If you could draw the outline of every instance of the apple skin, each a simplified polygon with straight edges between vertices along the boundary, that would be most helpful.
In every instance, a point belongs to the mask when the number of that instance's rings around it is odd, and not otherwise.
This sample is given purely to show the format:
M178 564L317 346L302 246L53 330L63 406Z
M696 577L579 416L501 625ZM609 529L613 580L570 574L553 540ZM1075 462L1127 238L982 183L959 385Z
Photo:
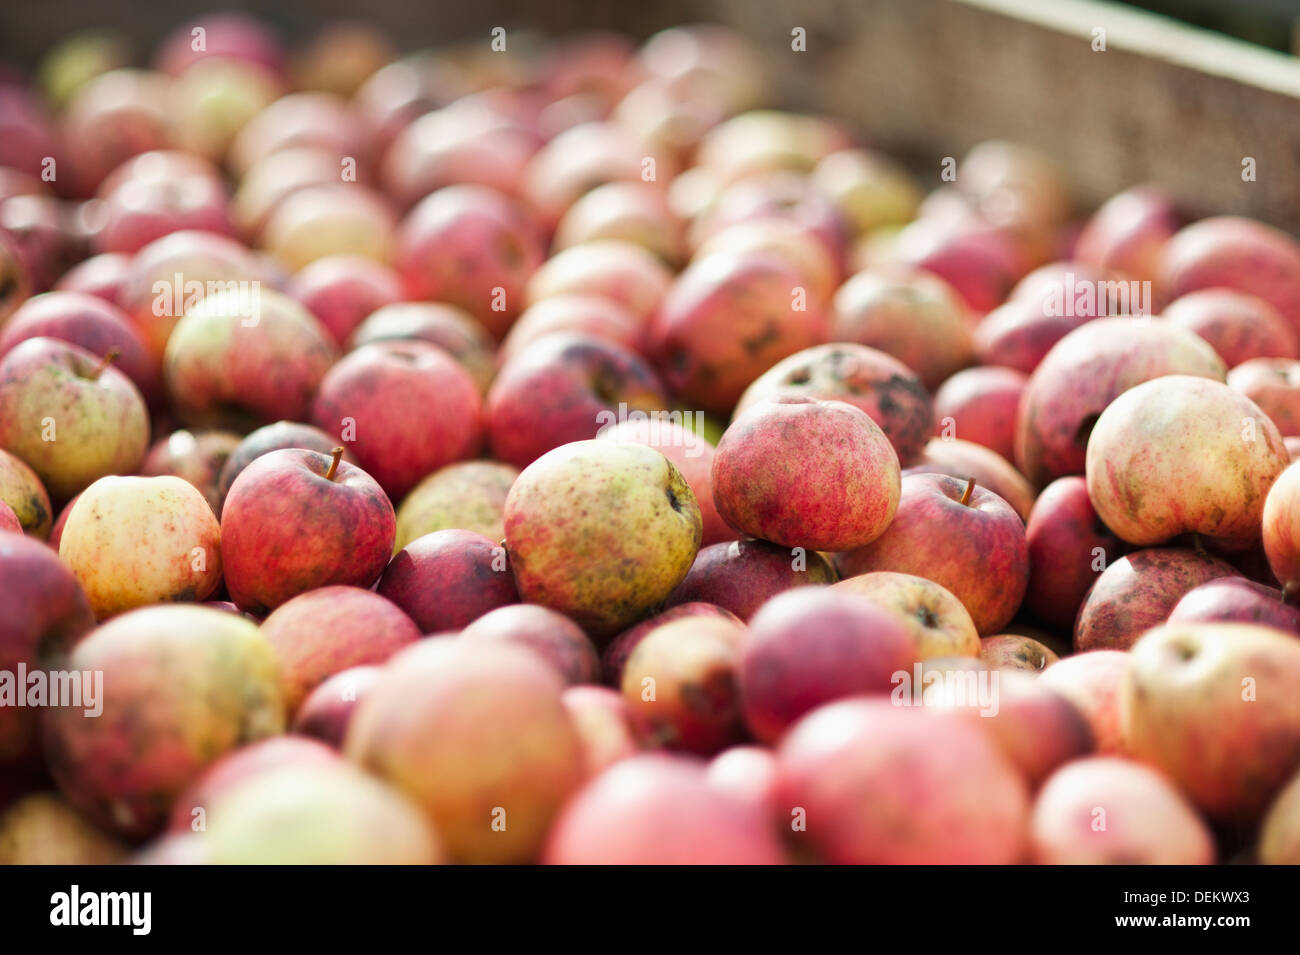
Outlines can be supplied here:
M804 288L802 275L773 254L723 251L693 263L677 277L650 324L648 345L670 389L693 407L722 415L729 413L752 382L782 359L829 340L829 321L821 305L809 296L802 304L795 301L796 289Z
M941 585L925 578L903 573L880 571L847 577L832 588L864 596L903 623L913 639L918 660L944 659L958 657L973 657L980 654L981 642L974 622L960 600Z
M100 75L82 85L72 97L61 117L63 142L77 145L62 158L69 168L74 191L79 195L91 195L111 172L133 156L169 146L174 135L167 108L170 94L170 79L151 70L119 68Z
M466 461L449 465L428 476L409 492L397 510L397 532L395 547L399 551L420 537L438 531L455 529L474 532L495 542L505 537L504 514L506 498L520 471L512 466L491 461Z
M37 337L18 344L0 360L0 446L28 463L54 498L65 500L106 474L134 472L146 454L149 438L149 422L143 397L128 377L110 365L100 370L101 358L81 348L52 338ZM57 440L44 440L47 424L52 419Z
M424 477L449 464L475 456L482 442L480 394L471 376L444 351L421 342L383 342L362 346L344 357L325 374L311 409L312 424L340 438L394 502L400 499ZM410 414L412 406L420 408L419 414Z
M1229 551L1244 551L1259 539L1265 497L1274 482L1290 462L1279 431L1255 403L1226 385L1208 379L1173 375L1145 382L1118 396L1099 417L1088 440L1087 472L1088 493L1099 518L1121 538L1137 546L1159 545L1185 533L1201 535L1208 543ZM1248 436L1245 431L1249 422L1254 426Z
M1136 551L1110 563L1093 584L1078 612L1074 629L1075 650L1127 649L1147 630L1164 622L1175 605L1190 590L1214 579L1240 576L1237 570L1229 564L1212 556L1181 548L1150 548Z
M543 863L559 865L779 865L785 861L783 850L764 813L709 786L703 763L686 756L652 753L621 760L593 779L566 804L549 835L542 856Z
M94 296L112 305L121 307L121 293L130 271L132 256L116 253L102 253L90 257L75 265L61 276L54 285L53 290L87 294Z
M1076 242L1075 253L1078 258L1097 267L1126 273L1142 281L1155 281L1158 276L1162 248L1178 229L1179 221L1171 199L1158 186L1142 185L1125 190L1106 201L1085 224Z
M1288 597L1300 590L1300 468L1292 463L1282 473L1269 491L1265 504L1262 521L1262 539L1269 566Z
M647 749L664 747L708 756L744 738L744 731L738 684L739 655L747 634L743 624L717 616L695 614L658 625L634 645L625 663L620 686L635 732Z
M92 237L91 245L95 252L134 254L154 240L183 229L199 229L217 234L234 235L235 230L230 218L226 188L214 170L175 167L165 179L143 174L119 176L122 166L100 185L98 193L100 203L96 209L96 223L99 227ZM147 153L136 157L134 161L160 154Z
M317 317L338 346L343 347L360 323L378 309L401 300L403 292L400 276L389 267L372 259L355 255L334 255L317 259L291 277L286 291Z
M81 493L63 528L59 543L59 558L73 570L99 620L145 605L176 601L203 601L217 589L222 579L222 531L208 503L192 484L176 476L152 477L104 477Z
M1254 358L1300 358L1300 333L1288 323L1274 307L1262 299L1246 292L1222 288L1211 288L1189 293L1165 306L1161 315L1166 321L1196 333L1210 343L1231 370Z
M1260 222L1235 216L1218 216L1200 220L1183 228L1168 241L1161 253L1157 284L1166 299L1173 300L1193 291L1217 287L1236 289L1254 294L1270 303L1296 330L1300 332L1300 244L1285 232Z
M1027 376L1011 368L993 367L976 367L957 372L941 384L934 396L935 436L944 435L970 441L990 449L1009 462L1014 456L1015 420L1021 396L1027 383Z
M1009 460L1002 458L994 451L977 443L959 438L941 438L929 439L918 457L903 472L903 476L921 473L938 473L964 480L974 478L978 485L1001 497L1013 508L1023 521L1027 521L1036 497L1034 488Z
M664 408L668 402L667 391L646 360L616 344L577 332L557 332L539 339L503 365L488 394L483 414L494 458L523 469L548 451L567 443L595 438L604 418L613 416L622 404L631 410L644 412Z
M162 394L160 370L126 315L114 305L95 296L80 292L49 292L26 300L4 325L0 340L0 355L7 354L20 342L36 337L52 338L76 345L97 356L105 355L113 348L119 349L113 365L131 379L149 405L156 405Z
M226 156L226 164L237 178L242 178L257 161L286 148L312 146L329 150L339 156L358 157L363 167L369 157L361 125L344 98L323 92L299 91L282 96L245 123L233 140ZM339 168L337 163L333 174L337 183Z
M739 540L712 545L700 549L689 571L665 602L667 609L700 602L720 607L742 620L747 620L772 596L795 587L806 585L827 585L835 582L836 574L830 563L821 553L800 548L789 549L762 540Z
M270 452L254 460L236 479L223 506L222 523L226 585L232 600L243 610L263 613L306 591L333 584L369 587L381 574L391 554L395 533L395 518L390 501L373 478L359 468L340 461L333 479L327 479L332 458L309 450L285 449Z
M186 312L168 337L164 362L164 377L168 393L181 420L193 426L226 427L243 432L280 419L306 420L312 399L338 354L326 330L305 308L281 293L262 287L255 298L230 289L207 296Z
M646 350L643 320L617 301L602 296L589 294L563 294L544 299L529 306L512 326L501 345L500 360L504 363L522 352L541 337L556 332L576 332L612 342L638 354L644 354Z
M571 617L593 638L601 641L624 629L666 598L687 574L700 544L702 521L694 496L680 472L657 451L635 444L595 440L570 443L547 453L523 471L510 490L505 509L506 545L520 595L526 602L543 604Z
M352 348L383 341L420 341L441 348L453 357L473 378L481 393L486 394L496 374L496 344L483 326L467 312L453 305L431 302L395 302L378 308L356 326L349 340Z
M336 749L341 749L351 717L356 705L378 680L384 669L379 665L364 665L345 669L325 679L302 701L292 722L292 732L321 741Z
M468 310L499 340L524 306L524 285L545 258L541 235L524 207L505 195L482 185L457 185L435 191L415 206L397 229L394 262L409 298L446 302Z
M1170 624L1148 632L1134 646L1132 667L1124 688L1123 709L1129 750L1134 757L1165 772L1192 802L1213 819L1242 823L1256 822L1269 803L1300 766L1300 702L1290 690L1300 678L1300 642L1291 635L1250 624Z
M711 471L713 495L719 515L738 532L781 545L827 551L843 551L863 547L885 532L898 506L899 484L898 456L884 433L864 411L845 402L821 400L797 395L779 395L751 406L734 420L718 444Z
M568 687L563 693L561 701L573 724L580 741L586 778L590 779L620 760L633 756L640 752L640 746L633 732L626 702L618 691L607 686L577 685Z
M7 451L0 449L0 500L10 507L20 523L23 532L39 539L47 536L51 528L52 509L48 494L36 473L20 459Z
M1100 556L1103 567L1122 556L1129 549L1097 516L1088 493L1086 480L1081 476L1067 476L1055 480L1045 487L1035 502L1026 527L1026 539L1029 551L1030 573L1025 605L1040 619L1056 628L1070 629L1091 586L1101 572L1095 565Z
M806 586L782 593L768 601L750 621L750 631L743 643L738 671L744 722L759 740L773 744L791 724L816 707L847 696L886 694L893 690L895 673L909 671L918 658L918 648L910 628L893 613L853 591Z
M790 219L773 217L742 221L715 232L695 248L692 260L699 260L718 252L733 251L745 254L772 254L783 259L803 276L810 294L819 302L830 302L839 283L841 268L821 236L810 226ZM670 187L670 199L676 205L682 204L673 196L692 173L688 172ZM707 179L709 174L697 167L694 171Z
M656 310L673 281L673 273L650 252L637 244L619 240L601 240L581 244L554 255L538 268L525 288L525 300L528 307L550 297L573 294L596 295L612 299L644 321Z
M1256 358L1244 362L1230 371L1227 380L1229 386L1244 395L1258 406L1276 426L1282 437L1300 436L1300 361L1283 358Z
M695 616L715 616L740 624L742 620L734 614L716 605L704 602L696 601L676 605L629 628L612 639L604 648L601 654L601 665L604 681L608 686L616 688L621 687L623 674L628 657L642 639L661 625L686 617Z
M1141 764L1111 756L1099 756L1076 761L1058 771L1047 781L1035 801L1032 824L1034 862L1047 865L1212 865L1217 855L1212 833L1187 799L1161 773Z
M980 659L993 669L1014 670L1037 673L1059 660L1057 654L1047 646L1032 638L1017 634L1002 634L981 639Z
M982 316L1003 302L1014 285L1023 275L1027 265L1020 251L1005 231L977 221L947 223L923 217L904 227L898 235L892 259L910 268L927 271L946 281L957 293L974 315Z
M579 626L563 614L534 604L515 604L496 608L477 618L461 631L460 639L477 642L502 642L521 646L535 653L557 672L567 685L598 684L601 676L599 655L595 647Z
M765 818L777 819L776 791L778 774L776 755L770 747L756 745L738 745L726 749L711 760L707 768L707 782L715 790L759 810Z
M127 845L87 821L56 793L38 792L24 796L0 813L0 865L117 865L124 862L130 851Z
M480 534L468 530L444 529L417 537L394 555L380 579L377 590L408 614L424 634L461 629L490 612L519 600L513 577L497 544Z
M16 675L20 662L30 669L54 663L95 626L94 616L85 594L71 570L43 543L14 533L0 532L0 588L7 596L5 613L0 616L0 670ZM38 723L41 712L38 708L0 706L0 766L7 770L35 766L38 749Z
M281 685L287 713L291 719L310 692L327 678L355 666L382 663L399 650L421 638L421 630L400 608L382 596L360 588L348 586L327 586L299 595L276 608L262 623L262 633L275 652L279 666Z
M1262 865L1293 865L1300 861L1300 775L1297 775L1282 791L1272 804L1261 825L1257 852L1259 861Z
M1210 581L1187 592L1172 609L1167 619L1167 623L1247 623L1270 627L1300 636L1300 609L1283 602L1283 591L1253 581L1234 577L1226 577Z
M581 741L562 703L563 682L550 666L527 649L449 639L417 644L387 665L380 679L356 707L345 738L344 754L416 802L437 828L454 860L469 863L525 862L534 860L558 811L581 782L584 770ZM494 806L507 812L507 828L493 832Z
M892 571L923 576L945 587L962 601L981 635L999 634L1020 607L1028 584L1029 562L1023 522L1010 505L995 494L975 485L967 505L960 502L968 482L937 474L914 474L903 477L898 511L886 532L866 547L836 555L836 565L843 578L873 571ZM941 534L932 533L936 527L945 529Z
M1010 300L989 312L978 324L972 334L972 343L975 356L982 365L1008 367L1027 375L1032 373L1056 344L1069 333L1093 320L1089 315L1045 315L1041 303L1027 298Z
M271 451L296 448L329 454L338 443L336 438L316 427L298 422L283 420L259 428L246 435L231 453L222 467L217 482L218 499L223 504L234 481L253 460ZM354 459L345 453L344 460L354 463ZM219 506L216 513L222 513Z
M669 206L663 190L658 184L639 181L621 181L599 185L579 197L565 212L556 225L553 247L557 251L589 241L612 239L631 241L641 245L668 263L678 264L686 257L686 246L682 222Z
M1098 650L1069 656L1047 667L1037 679L1040 684L1058 693L1074 704L1084 716L1090 728L1096 751L1102 754L1117 754L1126 752L1126 730L1122 720L1120 701L1132 660L1131 655L1124 650Z
M874 349L849 343L834 343L804 350L779 362L767 370L746 389L735 409L736 418L761 401L784 394L847 402L865 412L884 432L892 444L901 463L906 467L918 455L933 429L933 414L930 396L914 372L895 359Z
M4 531L22 534L23 532L22 526L16 514L8 504L0 500L0 531Z
M807 832L796 835L806 855L831 864L1008 864L1020 861L1026 848L1029 794L1020 773L985 729L955 714L894 706L888 699L854 699L832 703L810 712L787 733L778 750L778 800L783 816L799 807L806 811ZM900 828L899 818L913 820L915 824Z
M91 820L133 839L150 835L162 829L172 802L217 758L238 746L283 732L285 720L274 655L256 625L233 614L195 606L155 606L122 615L84 638L68 657L68 669L103 672L103 713L98 719L86 719L80 709L51 708L44 717L45 754L50 771L64 796Z
M151 448L141 465L139 473L143 476L156 476L171 475L183 478L199 490L215 514L220 514L221 498L218 483L225 464L243 440L238 433L219 431L190 431L181 429L156 442Z
M1041 486L1058 477L1084 472L1087 440L1093 423L1119 394L1145 381L1167 375L1194 375L1222 382L1226 379L1227 367L1208 344L1193 333L1147 318L1109 318L1090 321L1061 339L1036 368L1027 385L1018 414L1015 464L1032 483Z
M253 16L237 12L224 12L206 15L169 31L155 51L153 62L156 68L176 78L207 58L228 58L259 67L276 76L283 76L287 70L287 58L280 37L272 28ZM202 49L194 49L192 29L201 25L206 33Z

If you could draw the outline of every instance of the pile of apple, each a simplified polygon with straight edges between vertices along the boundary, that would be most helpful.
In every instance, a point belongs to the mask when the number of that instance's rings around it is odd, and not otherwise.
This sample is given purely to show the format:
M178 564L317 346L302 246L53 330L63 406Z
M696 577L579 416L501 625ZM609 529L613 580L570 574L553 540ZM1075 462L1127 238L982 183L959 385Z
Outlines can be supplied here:
M670 28L640 45L602 33L549 42L517 30L403 57L371 26L339 24L292 53L273 30L242 15L214 14L178 28L142 69L119 36L80 33L47 55L33 80L0 70L0 862L1016 863L1300 862L1300 472L1300 243L1265 224L1227 216L1186 223L1156 186L1130 189L1083 218L1050 160L1018 145L990 141L929 171L905 169L825 117L764 110L763 50L716 26Z

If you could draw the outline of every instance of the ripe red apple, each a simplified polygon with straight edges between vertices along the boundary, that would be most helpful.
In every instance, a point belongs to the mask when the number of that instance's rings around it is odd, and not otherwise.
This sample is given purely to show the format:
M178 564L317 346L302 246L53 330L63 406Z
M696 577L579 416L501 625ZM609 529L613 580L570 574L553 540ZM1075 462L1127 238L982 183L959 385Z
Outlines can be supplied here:
M1014 369L998 367L978 367L959 371L943 382L934 395L935 435L970 441L990 449L1009 462L1014 456L1015 421L1020 400L1028 378Z
M453 857L462 862L525 862L535 858L557 813L583 777L583 755L578 735L561 701L563 681L544 661L523 648L448 640L421 643L394 660L358 706L347 731L345 753L416 802L435 825Z
M38 337L21 342L0 359L0 446L25 461L57 499L67 499L106 474L131 474L142 460L149 443L149 422L143 397L127 376L112 366L113 351L101 357L77 346L50 338Z
M383 671L380 665L363 665L341 670L318 684L299 706L291 727L293 732L321 741L336 749L341 749L351 717L358 702L378 681Z
M1289 599L1300 589L1300 468L1290 464L1278 478L1269 492L1265 504L1262 521L1262 539L1270 568Z
M579 685L567 687L561 699L579 737L586 778L594 777L614 763L637 754L641 750L631 725L626 702L618 691L606 686Z
M287 713L292 718L308 694L327 678L355 666L382 663L399 650L420 638L421 630L400 608L380 595L352 586L327 586L301 594L276 608L262 623L262 633L274 651L279 665L281 687Z
M890 524L898 504L898 456L880 428L861 409L840 401L826 401L795 395L780 395L752 405L730 425L718 446L711 471L714 500L723 519L739 532L781 545L829 551L842 551L863 547L880 536ZM809 468L809 460L817 461L817 470Z
M180 76L207 59L228 58L255 65L275 75L283 74L287 67L286 56L281 39L268 25L253 16L238 12L223 12L206 15L175 28L167 34L155 52L154 62L157 68L173 76ZM204 40L201 48L195 49L195 27L202 27Z
M666 600L666 606L672 608L701 602L719 607L746 621L772 596L795 587L832 584L836 578L833 568L820 552L799 547L787 548L762 540L741 540L720 543L701 548L686 575Z
M1016 512L1000 497L969 482L937 474L913 474L903 478L897 514L885 533L865 547L836 556L840 575L847 577L872 571L894 571L922 576L944 586L962 601L981 635L998 634L1019 609L1027 587L1029 568L1024 526Z
M964 480L974 479L978 484L1002 498L1013 508L1023 521L1027 521L1035 501L1034 488L1025 477L1011 462L985 446L959 438L940 438L930 438L921 453L903 472L903 476L919 473L938 473Z
M39 539L45 538L50 530L52 514L51 502L45 489L36 473L19 458L0 448L0 498L13 512L20 524L23 532Z
M1226 577L1213 580L1192 589L1181 598L1168 615L1167 623L1207 623L1228 622L1257 624L1300 635L1300 609L1284 602L1282 591L1250 580L1234 577Z
M1231 370L1254 358L1300 358L1300 332L1293 328L1271 304L1253 294L1228 288L1210 288L1189 293L1168 304L1161 313L1166 321L1196 333L1210 343Z
M54 290L90 294L120 308L122 301L122 293L131 269L132 256L115 253L105 253L92 256L82 261L63 274L54 285Z
M1227 378L1228 385L1248 398L1265 413L1283 437L1300 435L1300 361L1284 358L1255 358L1246 361L1231 370Z
M1179 600L1192 589L1213 579L1240 576L1235 568L1221 560L1193 550L1178 548L1154 548L1136 551L1108 564L1091 588L1079 610L1074 629L1074 645L1077 650L1127 649L1148 629L1162 623Z
M287 148L309 146L321 148L342 156L355 157L362 165L369 158L363 128L344 98L324 92L303 91L286 94L263 109L243 126L235 137L226 156L227 164L237 176L243 176L261 159ZM336 164L335 177L337 182L339 168Z
M981 643L974 621L957 597L934 581L910 574L881 571L848 577L836 584L834 588L863 596L892 614L911 633L919 660L947 659L979 656Z
M618 688L622 686L622 677L628 657L642 639L659 626L684 617L695 616L715 616L741 624L740 618L731 612L713 604L702 602L690 602L673 606L654 616L648 618L622 632L607 644L601 654L601 666L604 682L611 687Z
M494 457L522 469L545 453L564 444L594 438L602 427L627 414L627 409L643 413L666 407L668 400L664 386L649 365L636 354L614 343L578 333L558 332L540 338L504 365L489 391L485 407L486 425Z
M1155 281L1159 274L1161 253L1165 244L1178 228L1179 221L1170 199L1158 186L1142 185L1124 191L1107 200L1086 223L1076 242L1075 253L1078 258L1100 268L1127 273L1143 281Z
M354 255L334 255L318 259L293 275L286 291L317 317L340 347L344 346L360 323L378 309L399 301L403 296L400 276L386 265L365 257Z
M1216 858L1214 839L1208 827L1187 800L1162 774L1140 764L1107 755L1072 762L1053 775L1045 784L1033 807L1033 860L1039 864L1210 865Z
M57 865L118 865L124 862L130 850L127 845L88 821L55 792L36 792L24 796L0 812L0 865L12 866Z
M241 436L233 432L217 431L190 431L181 429L156 442L150 449L139 469L142 476L173 475L184 479L202 493L214 513L219 514L221 501L218 483L222 471L230 456L241 443Z
M1130 753L1166 773L1202 811L1215 819L1248 823L1255 821L1300 765L1300 703L1289 689L1300 676L1300 643L1290 634L1245 624L1172 624L1150 631L1134 645L1132 667L1124 688L1123 709Z
M1131 654L1121 650L1097 650L1073 654L1047 667L1037 679L1040 684L1058 693L1074 704L1087 720L1097 751L1102 754L1119 754L1127 750L1126 731L1120 706L1120 701L1131 664Z
M1045 314L1041 302L1026 298L1010 300L989 312L978 324L971 335L975 356L981 364L1012 368L1027 375L1033 372L1058 341L1079 327L1093 320L1093 316L1073 314Z
M643 320L615 300L592 294L562 294L543 299L529 306L512 326L500 349L501 361L507 362L543 336L555 332L578 332L612 342L634 352L643 353L645 349Z
M565 212L556 226L553 248L558 251L589 241L610 239L630 241L639 244L668 263L680 263L685 256L686 246L682 223L669 206L663 189L656 184L637 181L607 182L580 196Z
M578 625L561 613L533 604L517 604L509 606L500 606L476 618L461 631L460 639L481 642L502 642L522 646L535 653L557 672L568 685L600 683L600 656L591 641Z
M263 613L306 591L335 583L369 587L381 574L391 554L395 531L393 507L379 485L363 470L341 461L341 449L336 449L333 458L316 452L284 449L262 455L245 468L229 490L222 512L223 552L226 584L232 600L242 609Z
M633 243L620 240L601 240L581 244L554 255L535 271L525 290L526 304L530 306L545 299L561 295L595 295L613 299L642 320L649 317L659 305L673 281L673 273L649 251Z
M717 231L695 248L692 260L697 261L719 252L729 251L744 255L769 254L780 258L800 273L810 296L819 302L829 303L840 281L841 266L824 240L812 227L790 219L772 217L745 220ZM677 198L683 184L693 173L708 176L700 166L680 176L670 189L669 200L680 213L684 203Z
M950 285L974 314L982 316L1003 302L1014 285L1027 269L1022 254L1005 232L991 226L975 222L957 223L921 218L905 227L899 234L892 259L908 267L933 273Z
M222 467L217 482L218 501L223 503L234 481L253 460L270 451L293 448L305 449L328 454L338 442L334 437L313 426L290 421L279 421L259 428L247 435L231 452ZM221 514L220 504L215 510Z
M228 209L228 194L215 169L168 169L165 175L128 175L118 179L121 167L100 186L99 193L102 204L96 204L95 215L97 228L91 241L95 252L133 254L157 239L184 229L197 229L217 234L234 235L235 231ZM131 162L136 163L160 154L147 152Z
M1057 479L1043 489L1033 507L1025 530L1031 568L1025 605L1045 622L1061 629L1072 628L1080 606L1092 584L1109 563L1119 559L1128 548L1098 517L1089 498L1086 480L1080 476L1068 476Z
M918 647L907 624L874 602L854 592L832 588L807 587L791 590L768 601L750 621L750 631L743 644L738 674L745 722L753 733L762 741L774 743L793 722L814 708L842 697L890 692L895 684L895 673L909 671L918 658Z
M378 308L361 322L352 333L349 344L353 348L384 341L419 341L441 348L453 357L472 377L482 393L486 394L497 372L496 344L483 326L467 312L455 306L431 302L396 302Z
M489 612L518 600L517 591L504 554L494 541L470 530L447 529L417 537L394 555L378 584L378 593L386 597L407 613L424 634L461 629Z
M500 542L505 536L504 512L507 496L519 472L511 466L486 460L461 462L450 465L430 475L410 491L397 510L397 532L395 548L400 551L421 536L444 530L463 530L479 534L493 542Z
M896 707L884 699L853 699L830 704L809 713L786 734L778 751L778 801L794 839L805 855L834 864L1005 864L1020 861L1026 847L1029 798L1025 781L988 732L972 721L953 715ZM912 819L913 825L899 827L898 819Z
M76 193L90 196L111 171L132 157L152 150L168 148L174 139L174 131L169 112L170 79L152 71L122 68L99 75L79 88L61 117L63 142L76 145L63 160L70 166Z
M323 376L312 409L312 423L341 438L362 466L377 480L392 500L399 500L425 476L450 463L475 456L481 443L481 403L478 389L469 374L441 349L419 342L382 342L360 347L343 358ZM415 415L410 414L412 403L421 410Z

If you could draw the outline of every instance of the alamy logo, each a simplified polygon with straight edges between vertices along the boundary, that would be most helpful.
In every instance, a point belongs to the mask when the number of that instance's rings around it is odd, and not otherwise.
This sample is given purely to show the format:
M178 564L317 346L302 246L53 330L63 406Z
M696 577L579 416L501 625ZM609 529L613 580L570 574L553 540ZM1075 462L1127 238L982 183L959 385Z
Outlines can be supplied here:
M148 935L151 930L151 893L147 891L121 892L81 892L78 885L73 884L69 892L56 892L51 897L50 924L54 926L130 926L134 935Z
M57 707L82 708L86 717L98 718L103 712L103 671L28 670L25 663L19 661L15 671L6 670L0 671L0 707Z

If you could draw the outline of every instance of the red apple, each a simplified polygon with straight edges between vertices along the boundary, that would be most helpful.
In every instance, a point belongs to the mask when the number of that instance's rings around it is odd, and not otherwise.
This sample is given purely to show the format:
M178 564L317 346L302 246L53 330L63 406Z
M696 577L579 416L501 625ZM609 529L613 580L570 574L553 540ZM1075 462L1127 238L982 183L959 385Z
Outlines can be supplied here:
M578 734L587 778L594 777L614 763L635 755L641 750L632 728L626 703L618 691L605 686L577 685L566 688L561 700Z
M1166 321L1196 333L1210 344L1231 369L1254 358L1300 358L1300 333L1288 323L1276 309L1266 301L1250 293L1224 288L1212 288L1189 293L1168 304L1161 313Z
M1077 240L1075 252L1080 260L1101 268L1130 274L1143 281L1155 281L1159 274L1161 249L1178 228L1178 218L1170 199L1159 187L1144 185L1125 190L1106 201L1087 222Z
M1287 358L1253 358L1231 369L1227 378L1228 385L1245 396L1267 415L1283 437L1300 435L1300 361Z
M1071 332L1093 319L1088 315L1044 315L1041 303L1023 298L1011 300L992 310L981 320L972 333L972 343L975 356L981 364L1007 367L1030 375L1059 341Z
M934 412L936 435L967 440L990 449L1010 462L1014 455L1015 420L1020 399L1028 378L1022 373L1010 368L980 367L960 371L949 377L934 394Z
M1283 471L1269 491L1265 503L1262 521L1262 540L1270 568L1290 601L1300 589L1300 468L1293 464Z
M1120 706L1120 702L1131 664L1131 654L1121 650L1097 650L1077 653L1047 667L1037 679L1040 684L1058 693L1074 704L1087 720L1097 751L1102 754L1116 754L1126 751L1126 732Z
M349 343L352 348L384 341L418 341L439 347L448 353L469 373L482 393L486 394L497 373L496 344L481 324L468 313L456 306L430 302L396 302L380 307L363 320L352 333Z
M542 336L555 332L578 332L612 342L634 352L643 353L645 348L642 320L617 301L597 295L583 294L563 294L544 299L528 307L514 324L501 346L500 356L503 363L516 356Z
M634 243L618 240L601 240L578 245L554 255L535 271L525 290L525 304L530 306L545 299L561 295L595 295L613 299L644 321L659 305L674 279L671 271L648 251Z
M341 749L351 717L358 702L378 681L384 669L379 665L363 665L342 670L324 680L302 701L292 722L292 732L323 741L336 749Z
M612 687L621 687L623 674L628 657L642 639L659 626L684 617L695 616L716 616L738 623L742 622L736 615L716 605L697 601L673 606L625 630L607 644L601 654L601 667L605 683Z
M534 604L517 604L510 606L501 606L477 618L462 630L460 639L481 642L503 642L522 646L534 652L558 673L570 685L600 683L600 660L596 648L579 626L563 614Z
M829 562L820 552L799 547L787 548L762 540L741 540L721 543L701 548L687 574L667 598L666 606L670 608L703 602L719 607L746 621L772 596L797 586L832 584L837 577Z
M965 480L974 479L981 486L1003 498L1025 522L1035 502L1034 488L1016 467L989 448L971 441L955 438L941 438L929 439L918 457L903 472L903 476L916 473L939 473Z
M371 313L402 298L401 280L394 270L374 260L354 255L335 255L318 259L291 277L287 292L318 318L340 347L344 346L355 329Z
M394 555L379 582L378 591L410 615L422 632L430 633L461 629L489 612L518 600L518 594L503 550L486 537L468 530L447 529L417 537Z
M1209 581L1188 591L1173 608L1166 619L1170 623L1205 623L1228 622L1257 624L1300 635L1300 609L1284 602L1282 591L1253 581L1235 577L1225 577Z
M116 306L120 306L122 302L122 293L131 270L132 256L116 253L105 253L92 256L76 265L62 275L55 284L54 290L90 294Z

